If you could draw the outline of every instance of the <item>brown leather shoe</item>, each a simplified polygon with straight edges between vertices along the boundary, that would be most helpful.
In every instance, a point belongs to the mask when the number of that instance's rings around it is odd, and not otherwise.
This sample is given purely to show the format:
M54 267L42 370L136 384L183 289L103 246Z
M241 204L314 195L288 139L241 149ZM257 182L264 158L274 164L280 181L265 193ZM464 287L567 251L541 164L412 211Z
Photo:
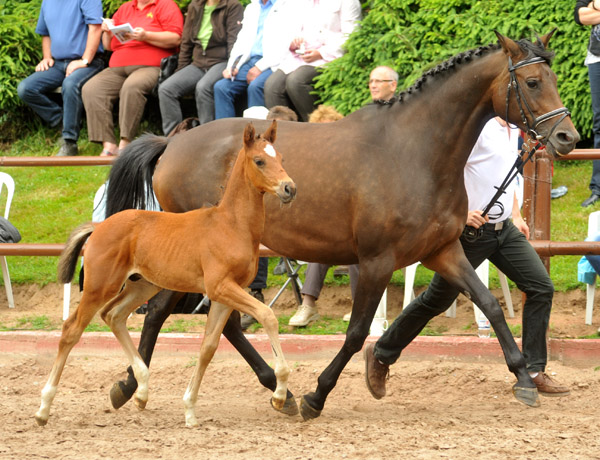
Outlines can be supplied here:
M371 343L366 346L364 350L365 368L365 379L367 387L370 392L375 399L382 399L386 394L386 381L389 375L389 366L380 362L374 355L374 348L375 344Z
M570 394L570 389L565 386L560 384L554 380L544 372L539 372L537 376L533 380L537 387L539 393L546 396L565 396Z

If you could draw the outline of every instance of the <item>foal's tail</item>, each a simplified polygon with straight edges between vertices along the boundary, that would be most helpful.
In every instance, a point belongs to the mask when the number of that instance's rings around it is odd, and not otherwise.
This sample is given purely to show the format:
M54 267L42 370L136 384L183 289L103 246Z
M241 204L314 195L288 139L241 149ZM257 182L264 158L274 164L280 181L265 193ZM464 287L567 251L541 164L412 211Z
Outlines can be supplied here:
M107 190L106 217L127 209L145 209L149 203L153 202L152 178L158 159L165 150L169 140L168 138L149 134L144 134L127 146L113 164L110 172Z
M81 252L83 246L95 228L95 224L89 222L79 226L72 232L60 257L58 265L58 281L63 284L70 283L73 278L77 263L77 260Z

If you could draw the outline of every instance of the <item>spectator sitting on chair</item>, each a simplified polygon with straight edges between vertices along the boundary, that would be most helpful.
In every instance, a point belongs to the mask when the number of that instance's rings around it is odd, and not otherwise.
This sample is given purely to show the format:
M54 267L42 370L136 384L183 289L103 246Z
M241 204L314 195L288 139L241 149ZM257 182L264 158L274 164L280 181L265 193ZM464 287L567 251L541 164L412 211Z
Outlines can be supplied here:
M245 8L241 29L231 52L225 69L222 74L223 79L219 80L214 86L215 118L218 119L236 116L235 105L238 98L246 94L247 98L246 107L265 106L264 95L264 85L266 80L272 73L272 69L280 63L290 39L289 34L293 24L291 13L293 1L289 0L254 0Z
M168 135L175 126L182 121L183 117L179 99L192 92L194 93L198 117L201 125L215 119L214 108L213 86L220 79L241 26L243 8L238 0L194 0L189 5L184 25L177 67L173 75L160 84L158 94L164 135Z
M88 133L90 141L103 143L102 157L116 155L132 141L137 133L146 102L146 97L156 85L160 71L161 59L174 54L181 40L183 17L179 8L173 0L131 0L121 5L111 20L105 20L102 25L103 34L102 41L105 48L113 51L107 68L92 78L84 85L82 94L87 116ZM109 26L125 24L130 23L134 30L130 33L125 34L126 42L122 42L110 31ZM120 140L118 144L115 136L112 109L116 99L119 99L119 122Z
M369 89L373 102L380 103L386 103L390 101L394 98L398 80L398 73L393 69L386 66L379 66L371 71L369 81Z
M494 204L489 215L483 217L481 210L485 208L512 167L517 156L517 130L509 128L503 120L495 117L485 125L470 155L465 168L465 185L468 197L468 215L465 224L475 229L482 229L480 233L469 239L464 233L459 239L466 256L473 267L477 267L487 258L509 277L527 297L523 307L522 332L522 349L527 368L540 393L550 396L564 396L570 393L569 388L557 382L545 373L547 361L546 333L548 328L554 290L553 284L542 262L528 240L529 228L521 216L513 180ZM376 400L386 395L386 380L389 368L398 358L405 347L414 339L433 317L445 311L458 296L459 291L448 283L439 275L435 274L428 288L407 306L377 342L366 346L365 353L367 387Z
M103 61L98 54L101 36L102 10L101 0L43 0L35 32L42 36L42 59L35 68L35 72L19 83L17 90L18 96L48 124L52 127L56 127L62 122L62 144L56 156L70 156L78 154L77 140L79 136L83 114L83 106L81 91L84 83L103 68ZM48 97L49 93L62 86L62 106Z
M309 263L306 269L305 276L305 280L301 292L303 298L302 303L296 312L290 319L288 323L290 326L301 327L306 326L320 317L316 303L322 289L327 272L331 265L315 263ZM332 106L320 105L317 109L311 113L308 121L312 123L327 123L336 121L342 119L343 115L336 111ZM358 279L359 266L357 264L349 266L352 300L354 296Z
M317 68L343 55L342 47L348 36L355 28L361 18L361 8L359 0L343 0L335 2L314 0L296 0L296 11L300 18L297 29L293 31L294 37L281 63L265 83L265 101L268 108L277 105L283 105L294 109L298 115L300 120L306 122L315 108L317 97L311 94L314 90L312 82L317 74Z
M244 110L244 116L248 118L265 118L269 120L297 121L297 116L291 109L281 106L277 106L268 111L263 107L255 106ZM255 278L249 286L250 294L265 304L263 292L261 291L267 287L269 257L259 257L258 268L257 274ZM245 313L241 315L241 326L244 331L253 324L257 323L257 319ZM263 114L266 110L266 115Z

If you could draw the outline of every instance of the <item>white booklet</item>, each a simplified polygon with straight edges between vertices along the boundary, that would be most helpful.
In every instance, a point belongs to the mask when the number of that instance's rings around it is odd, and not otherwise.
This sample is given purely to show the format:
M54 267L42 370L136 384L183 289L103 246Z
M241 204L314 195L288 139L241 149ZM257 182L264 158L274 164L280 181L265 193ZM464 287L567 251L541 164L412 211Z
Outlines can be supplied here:
M134 31L132 27L129 23L119 25L115 26L109 26L109 30L112 32L119 42L124 43L128 42L132 40L132 38L125 38L125 34L130 33Z

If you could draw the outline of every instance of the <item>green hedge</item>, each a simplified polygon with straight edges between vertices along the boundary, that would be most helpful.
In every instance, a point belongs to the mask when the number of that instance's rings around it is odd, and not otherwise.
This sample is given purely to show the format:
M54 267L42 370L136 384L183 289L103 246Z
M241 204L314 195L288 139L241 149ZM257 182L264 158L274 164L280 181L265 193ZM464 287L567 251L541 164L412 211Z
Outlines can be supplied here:
M557 26L558 30L549 45L557 53L553 68L558 77L559 92L565 105L572 111L574 123L584 138L591 137L592 115L587 74L587 68L583 65L590 28L578 26L573 19L574 0L522 0L514 3L500 0L371 0L367 6L368 11L363 20L360 28L353 33L346 44L347 52L343 57L329 64L318 78L316 87L322 102L333 105L346 115L369 101L367 82L370 70L377 65L388 65L396 69L400 75L399 88L407 88L427 69L462 51L496 41L494 29L512 38L534 38L536 33L542 35Z
M315 85L322 102L336 106L342 113L349 113L369 101L367 84L369 72L376 65L386 64L396 68L401 76L399 87L408 87L427 69L462 51L495 41L494 28L512 38L533 37L536 32L542 34L555 27L559 29L550 43L557 55L552 67L558 76L560 93L564 103L572 111L575 124L584 138L591 137L592 116L586 68L583 63L590 28L577 26L573 19L574 0L522 0L518 2L508 2L501 0L362 0L365 14L361 25L351 36L347 43L347 54L326 66ZM18 82L29 74L41 56L40 39L34 32L41 0L30 1L2 0L0 6L0 138L9 137L10 128L32 121L31 112L18 100L16 89ZM110 18L123 0L103 0L105 15ZM184 11L190 0L177 0Z

